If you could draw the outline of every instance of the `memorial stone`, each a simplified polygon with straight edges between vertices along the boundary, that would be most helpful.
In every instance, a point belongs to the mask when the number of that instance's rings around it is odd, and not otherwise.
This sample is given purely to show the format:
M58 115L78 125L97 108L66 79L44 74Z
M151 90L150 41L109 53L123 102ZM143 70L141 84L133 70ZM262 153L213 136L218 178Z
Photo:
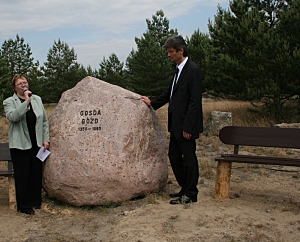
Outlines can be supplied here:
M141 99L140 95L92 77L86 77L73 88L63 93L58 105L49 117L50 133L50 148L51 154L45 162L43 177L43 186L49 196L75 206L94 205L102 205L115 202L121 202L139 196L158 191L164 188L167 182L168 173L166 147L166 140L163 128L154 110L146 105Z

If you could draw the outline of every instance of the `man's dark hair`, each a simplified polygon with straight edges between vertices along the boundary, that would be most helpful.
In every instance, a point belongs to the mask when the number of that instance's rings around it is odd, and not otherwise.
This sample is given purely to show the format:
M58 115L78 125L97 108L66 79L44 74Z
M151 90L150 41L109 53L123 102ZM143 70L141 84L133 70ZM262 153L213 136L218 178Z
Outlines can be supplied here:
M182 49L184 50L183 55L184 57L188 56L188 52L186 43L182 36L180 35L176 36L173 36L167 39L167 40L164 45L164 46L166 49L172 47L178 52L178 51Z

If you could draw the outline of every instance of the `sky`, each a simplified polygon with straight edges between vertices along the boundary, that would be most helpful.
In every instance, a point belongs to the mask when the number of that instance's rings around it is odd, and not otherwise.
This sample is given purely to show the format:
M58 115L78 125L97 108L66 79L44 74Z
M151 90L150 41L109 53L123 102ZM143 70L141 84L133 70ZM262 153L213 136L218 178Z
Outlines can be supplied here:
M0 0L0 41L1 47L5 40L11 39L15 40L17 34L24 39L25 43L30 46L32 53L32 57L42 65L47 61L47 55L55 42L59 39L74 49L77 56L77 61L85 67L90 66L94 69L99 69L99 64L105 56L106 60L112 53L116 54L121 62L125 61L132 49L136 50L135 37L140 38L147 30L146 19L152 20L152 16L159 10L163 10L165 16L169 21L169 27L172 29L177 29L179 34L184 37L191 37L195 30L199 29L202 34L208 32L207 24L209 19L214 22L214 17L217 13L217 6L219 5L224 9L228 9L229 5L229 0L121 0L4 0Z

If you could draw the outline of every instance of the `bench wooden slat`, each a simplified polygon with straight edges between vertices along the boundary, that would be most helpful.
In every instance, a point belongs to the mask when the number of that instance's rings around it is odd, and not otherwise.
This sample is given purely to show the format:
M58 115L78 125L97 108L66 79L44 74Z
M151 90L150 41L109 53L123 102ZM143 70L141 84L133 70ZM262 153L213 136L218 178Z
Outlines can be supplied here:
M300 129L294 128L289 128L267 127L254 127L232 126L226 126L220 131L219 136L220 140L225 144L236 145L255 146L270 147L293 148L300 149Z
M220 161L233 162L240 163L244 163L263 164L276 165L289 166L293 166L300 167L300 159L282 158L273 157L255 156L237 155L225 154L227 155L223 154L219 157L216 157L215 160Z
M280 160L284 162L295 161L300 163L300 159L292 158L277 157L265 156L244 155L226 154L221 154L221 157L237 157L246 158L257 159L274 160Z
M8 177L9 189L9 208L12 209L16 209L16 204L15 185L14 176L13 165L11 160L11 156L10 152L9 145L8 143L0 143L0 161L7 161L7 170L0 170L0 176Z
M5 170L0 170L0 176L9 177L13 177L14 176L14 172L13 171Z
M0 143L0 161L7 161L8 163L8 171L0 171L0 176L12 176L13 174L13 167L11 159L10 149L9 148L9 144L7 143Z
M11 159L10 151L9 148L9 144L7 143L0 143L0 161L10 161Z

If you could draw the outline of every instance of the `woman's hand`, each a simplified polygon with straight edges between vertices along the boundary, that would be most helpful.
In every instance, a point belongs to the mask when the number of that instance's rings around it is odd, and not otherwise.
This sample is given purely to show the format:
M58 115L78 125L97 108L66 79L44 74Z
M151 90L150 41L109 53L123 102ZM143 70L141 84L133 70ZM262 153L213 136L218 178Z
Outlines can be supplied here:
M49 148L49 143L47 142L43 142L44 152Z
M24 91L25 101L28 105L29 104L31 100L31 98L30 98L32 94L33 93L26 88L24 88Z

